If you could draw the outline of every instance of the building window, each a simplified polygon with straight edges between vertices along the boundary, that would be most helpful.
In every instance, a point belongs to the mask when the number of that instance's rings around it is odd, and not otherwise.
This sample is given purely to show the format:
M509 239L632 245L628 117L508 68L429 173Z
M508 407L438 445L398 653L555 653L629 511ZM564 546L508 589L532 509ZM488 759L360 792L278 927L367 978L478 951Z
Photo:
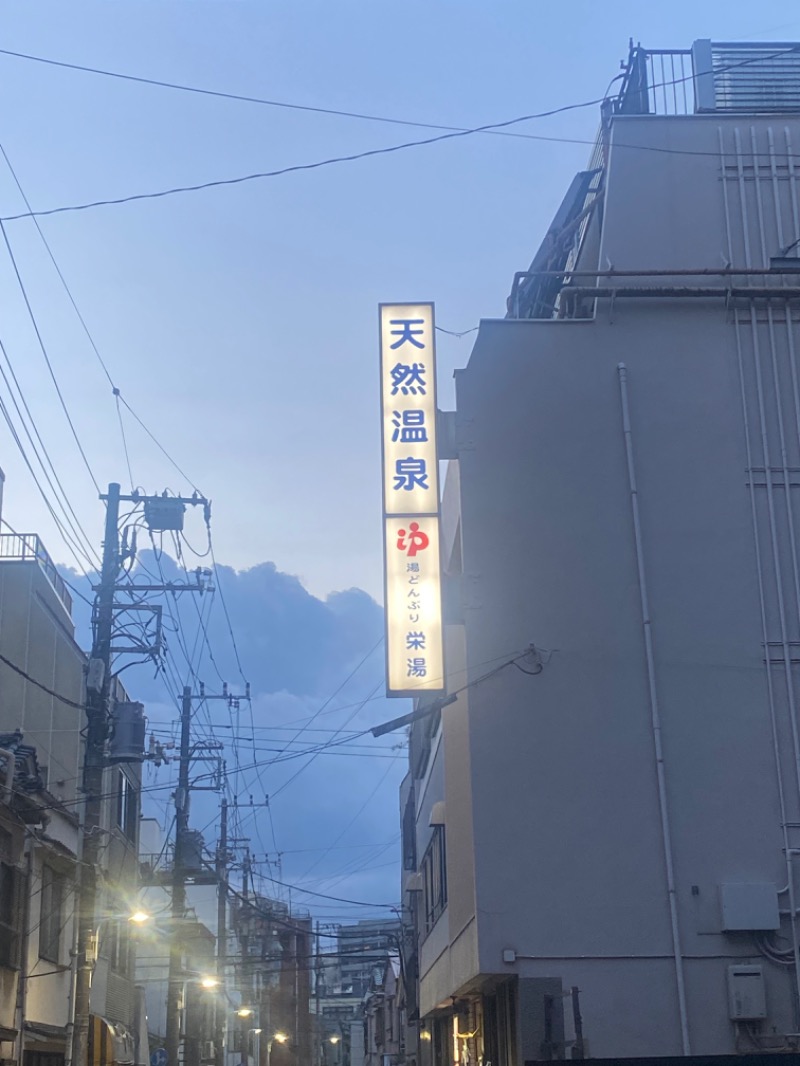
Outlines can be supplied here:
M20 875L15 867L5 862L0 862L0 966L15 968L19 965L19 887Z
M41 919L39 929L39 957L54 963L59 963L61 934L63 923L63 908L65 892L65 878L45 864L42 869L41 910Z
M431 840L422 862L421 872L423 881L423 888L425 931L429 931L441 915L447 903L447 892L445 834L444 826L435 826Z
M137 836L138 812L138 791L122 770L118 770L116 824L130 841L135 843Z
M130 927L127 920L115 921L110 921L108 959L110 968L127 978L130 974L132 960Z
M402 840L403 870L408 871L413 871L417 869L416 838L416 818L414 794L413 789L407 800L403 814L402 827Z

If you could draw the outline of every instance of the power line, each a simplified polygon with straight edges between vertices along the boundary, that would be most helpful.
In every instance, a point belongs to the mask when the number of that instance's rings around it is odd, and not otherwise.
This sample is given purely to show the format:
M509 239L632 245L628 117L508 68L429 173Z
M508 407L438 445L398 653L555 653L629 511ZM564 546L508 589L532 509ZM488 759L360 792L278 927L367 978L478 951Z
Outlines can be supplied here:
M593 99L470 128L454 128L432 137L325 159L305 164L297 164L271 171L259 172L227 179L220 179L145 193L130 194L122 197L99 200L0 217L0 222L13 221L29 217L41 217L160 198L281 176L398 152L411 148L424 146L449 140L478 134L503 131L514 125L601 104L608 98L599 97ZM783 49L769 56L759 55L749 59L715 68L714 74L720 74L729 70L800 51L799 45ZM685 155L717 157L719 153L665 148L643 145L626 145L615 142L615 147ZM693 74L651 85L652 89L668 87L695 79ZM553 137L537 139L559 142L593 144L596 142ZM793 154L787 153L779 158L796 158Z
M37 680L2 654L0 654L0 660L14 672L39 689L43 691L55 699L69 706L79 710L85 710L85 703L77 702L50 688L41 682Z
M185 92L204 96L271 107L388 124L449 131L464 131L461 127L398 118L270 99L156 79L56 60L49 58L0 48L0 54L70 70L99 75L119 80ZM486 131L500 135L539 140L535 135L502 131Z
M399 756L396 755L357 811L344 828L332 842L331 846L320 854L317 857L301 876L306 877L325 859L333 846L338 845L366 809L373 798L377 793L391 772Z
M120 396L118 390L114 390L115 405L123 448L125 460L130 482L131 492L135 491L135 486L128 447L120 405Z
M56 526L84 576L89 580L87 572L81 560L81 555L86 561L90 569L96 566L80 537L54 487L50 476L38 451L22 414L3 367L0 364L0 375L5 383L23 429L57 503L67 523L73 532L68 532L55 510L35 471L17 431L10 413L4 401L0 397L0 410L13 439L41 497ZM0 338L0 349L13 376L13 369L8 361L8 354Z
M23 280L5 226L0 220L0 230L13 267L17 282L24 300L38 343L60 402L63 411L83 461L98 494L100 493L100 486L87 457L66 404L61 388L57 379Z
M66 584L73 594L90 606L93 606L93 601L83 594L79 589L63 576L59 570L59 578ZM15 536L22 538L24 535L20 533L10 525L4 517L0 516L0 526L4 526ZM82 571L87 580L89 580L88 575Z
M120 402L125 406L129 413L170 463L186 480L193 489L202 495L197 487L132 408L117 386L80 309L33 210L4 146L0 143L0 151L33 222L71 305L108 382L116 401L126 458L130 474L130 462L127 455L127 449L119 406Z

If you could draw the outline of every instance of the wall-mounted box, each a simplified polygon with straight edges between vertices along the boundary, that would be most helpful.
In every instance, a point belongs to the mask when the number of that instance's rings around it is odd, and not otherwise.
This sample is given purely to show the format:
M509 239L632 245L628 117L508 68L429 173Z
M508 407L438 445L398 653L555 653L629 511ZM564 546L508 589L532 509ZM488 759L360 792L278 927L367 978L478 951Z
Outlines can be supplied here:
M720 892L722 915L722 930L729 932L778 930L780 923L777 887L772 883L729 883L720 885Z
M761 1020L767 1018L765 986L763 968L759 965L730 965L727 970L729 1010L730 1019L736 1021Z

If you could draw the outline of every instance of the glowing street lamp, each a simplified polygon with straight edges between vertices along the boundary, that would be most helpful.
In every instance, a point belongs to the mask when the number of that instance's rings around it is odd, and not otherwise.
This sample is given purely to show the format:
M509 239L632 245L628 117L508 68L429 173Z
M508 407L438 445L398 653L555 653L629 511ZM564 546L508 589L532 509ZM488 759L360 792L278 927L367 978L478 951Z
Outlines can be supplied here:
M236 1012L237 1016L241 1018L246 1018L251 1017L254 1013L253 1009L248 1007L240 1007Z
M220 982L218 978L209 975L205 975L200 977L200 983L201 987L207 990L213 989L219 986Z
M138 909L131 914L128 918L128 921L135 924L140 925L148 921L152 918L152 915L142 910Z

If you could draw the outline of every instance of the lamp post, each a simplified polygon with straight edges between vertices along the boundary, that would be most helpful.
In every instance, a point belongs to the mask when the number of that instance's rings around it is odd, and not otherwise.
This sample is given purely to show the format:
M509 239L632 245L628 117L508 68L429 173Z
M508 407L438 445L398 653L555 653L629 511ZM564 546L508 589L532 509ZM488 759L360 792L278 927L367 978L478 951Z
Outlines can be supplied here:
M338 1034L332 1034L328 1039L334 1050L334 1062L337 1066L340 1062L340 1048L341 1036Z
M269 1038L267 1042L267 1053L265 1066L271 1066L271 1055L273 1043L277 1042L282 1045L286 1043L289 1039L289 1035L281 1031L278 1031ZM255 1066L261 1066L258 1062Z
M201 1057L200 1043L206 1030L206 1018L203 1002L198 996L191 994L191 985L203 992L214 992L220 985L220 981L216 976L199 972L184 973L180 988L178 1021L178 1045L183 1047L183 1066L199 1066Z

